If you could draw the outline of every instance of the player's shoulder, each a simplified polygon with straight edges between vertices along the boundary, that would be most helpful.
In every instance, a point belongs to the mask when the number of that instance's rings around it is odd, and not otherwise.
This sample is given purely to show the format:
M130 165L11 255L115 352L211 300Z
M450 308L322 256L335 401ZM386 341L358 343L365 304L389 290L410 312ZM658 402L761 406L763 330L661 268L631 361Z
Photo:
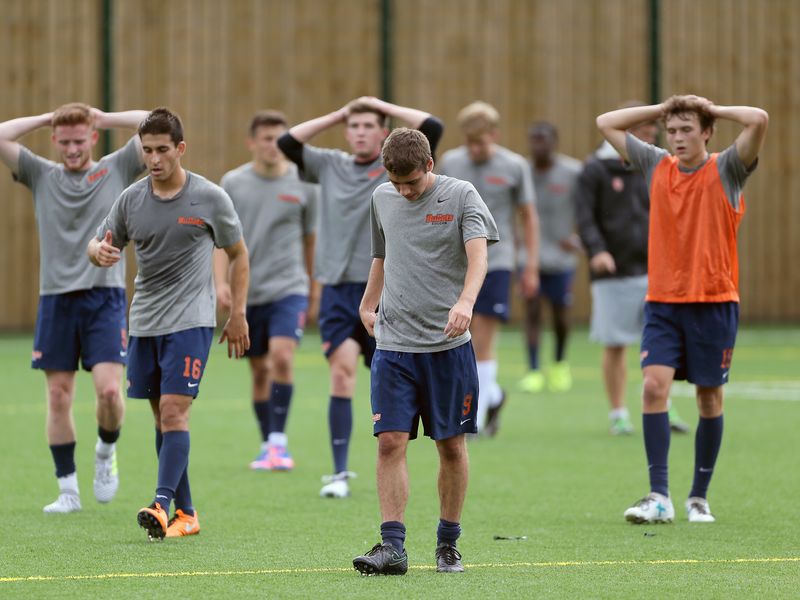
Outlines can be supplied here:
M220 199L230 201L228 193L219 185L199 174L192 171L186 170L188 180L187 188L187 192L193 195L202 195L214 199Z
M579 160L573 157L563 154L557 154L556 160L559 165L568 172L577 174L581 171L583 167L583 163Z
M466 146L462 145L451 149L443 153L439 163L446 164L462 162L466 161L468 157Z
M237 181L252 174L253 168L251 162L247 162L228 171L223 175L220 181L220 185L223 187L227 184L236 182Z

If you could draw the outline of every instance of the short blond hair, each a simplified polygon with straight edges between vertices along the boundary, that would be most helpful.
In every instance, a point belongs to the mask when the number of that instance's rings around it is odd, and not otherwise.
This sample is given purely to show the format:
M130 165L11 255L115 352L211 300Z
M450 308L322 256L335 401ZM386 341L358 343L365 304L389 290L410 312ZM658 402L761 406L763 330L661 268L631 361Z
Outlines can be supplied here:
M498 128L500 121L500 117L498 111L491 105L482 101L476 101L463 108L458 114L457 121L463 132L468 135L476 134L480 134L492 131Z
M51 123L52 127L63 126L70 126L84 124L90 127L94 127L94 119L89 105L82 103L75 102L66 104L59 107L53 112Z

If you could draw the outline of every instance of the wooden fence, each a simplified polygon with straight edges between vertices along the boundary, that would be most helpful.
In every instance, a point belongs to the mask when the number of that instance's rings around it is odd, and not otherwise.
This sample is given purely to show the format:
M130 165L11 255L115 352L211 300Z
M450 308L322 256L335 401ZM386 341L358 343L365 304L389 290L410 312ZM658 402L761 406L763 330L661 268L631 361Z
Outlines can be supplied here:
M184 117L187 141L186 166L216 181L227 170L249 159L243 141L249 117L257 108L280 108L296 122L333 110L360 94L380 95L381 0L117 0L112 2L113 92L115 110L169 105ZM601 141L593 122L596 115L630 98L650 99L649 0L397 0L391 3L392 58L391 85L395 102L431 111L447 123L442 151L461 143L454 117L462 106L478 98L493 103L502 114L502 144L525 155L527 124L545 118L559 126L561 152L583 159ZM742 315L755 321L800 319L800 269L793 268L800 252L800 181L789 166L790 142L800 138L800 3L792 0L662 0L660 13L661 57L660 86L664 94L691 92L706 95L721 104L755 104L771 112L771 129L759 168L747 188L748 213L741 228ZM2 0L0 75L4 91L0 99L0 120L44 112L71 100L101 103L101 3L97 0ZM34 323L38 288L38 243L30 193L7 176L0 178L2 249L0 253L0 329L28 328ZM576 281L576 319L587 318L589 306L585 263ZM50 156L49 132L43 129L22 140L37 153ZM714 137L714 150L724 148L736 136L736 128L722 123ZM320 134L315 144L344 147L340 130ZM131 133L113 132L115 146Z

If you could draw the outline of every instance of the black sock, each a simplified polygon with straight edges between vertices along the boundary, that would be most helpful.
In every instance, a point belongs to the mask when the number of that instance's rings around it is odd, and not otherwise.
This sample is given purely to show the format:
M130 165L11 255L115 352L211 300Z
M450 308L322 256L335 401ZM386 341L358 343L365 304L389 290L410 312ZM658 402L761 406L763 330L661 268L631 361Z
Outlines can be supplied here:
M72 442L65 444L49 445L52 454L56 469L55 473L58 478L64 477L72 474L76 472L74 457L76 442Z
M253 400L253 408L258 422L262 437L262 442L267 442L270 431L271 423L271 409L269 401L259 401Z
M668 412L646 414L642 415L644 439L649 471L649 476L651 491L667 496L669 495L668 476L668 456L670 444L670 429Z
M120 428L110 431L98 426L98 436L103 443L110 444L114 444L118 439L120 435Z
M456 546L456 543L461 533L461 528L459 523L451 522L440 518L437 533L437 545L444 543L449 545Z
M381 524L381 532L382 542L385 544L390 544L396 548L399 553L403 551L406 533L406 529L403 523L396 521L388 521Z
M706 498L708 489L721 443L723 430L723 415L713 418L700 418L696 432L695 445L695 467L693 485L689 496Z

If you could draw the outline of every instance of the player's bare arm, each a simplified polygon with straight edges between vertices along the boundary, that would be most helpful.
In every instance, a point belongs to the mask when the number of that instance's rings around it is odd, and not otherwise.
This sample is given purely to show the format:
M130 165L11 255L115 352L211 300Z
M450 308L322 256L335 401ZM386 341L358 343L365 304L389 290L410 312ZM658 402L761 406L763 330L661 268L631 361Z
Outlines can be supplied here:
M736 139L736 146L737 152L744 165L749 168L753 165L763 146L768 126L769 117L767 112L759 108L746 106L719 106L711 104L710 109L713 116L719 119L731 120L745 127Z
M213 271L217 302L226 312L230 312L231 308L231 288L228 276L230 264L227 253L223 249L215 248L213 255Z
M27 134L40 128L47 127L51 125L53 113L49 112L40 115L23 117L14 119L0 123L0 160L11 170L14 175L17 175L19 171L19 163L20 145L17 140Z
M403 121L408 124L411 128L418 129L426 119L430 117L430 113L413 108L396 105L371 96L365 96L358 99L358 101L369 105L386 115Z
M527 298L531 298L535 296L539 287L539 258L538 254L539 244L539 220L533 203L520 205L519 210L519 216L523 224L523 235L527 259L524 270L522 274L521 281L523 295Z
M309 141L318 134L345 121L347 114L346 106L322 116L301 123L290 128L288 132L291 136L301 143L305 143Z
M148 111L140 110L135 110L116 112L105 112L92 106L91 111L94 121L94 125L96 129L106 129L123 128L136 129L148 114ZM136 136L138 151L141 158L142 156L142 149L140 139Z
M444 331L448 338L455 338L465 333L471 324L473 308L483 283L488 268L487 249L487 238L479 237L470 240L465 243L465 248L468 262L464 286L458 300L449 312L449 319Z
M89 243L87 249L87 253L90 261L96 266L105 268L110 267L119 262L121 255L120 249L114 246L112 242L112 235L111 231L107 231L103 239L99 240L92 238Z
M625 161L629 160L626 143L626 132L633 127L642 123L659 119L662 114L662 104L630 107L607 112L597 117L596 122L598 128L602 134L620 154Z
M366 288L359 307L359 313L361 320L370 336L375 337L374 327L377 316L377 310L384 283L384 258L373 258Z
M241 358L250 346L249 330L245 315L247 294L249 282L249 258L246 246L242 237L236 244L223 248L230 262L229 273L231 292L231 308L229 317L224 327L219 342L228 341L228 357Z

